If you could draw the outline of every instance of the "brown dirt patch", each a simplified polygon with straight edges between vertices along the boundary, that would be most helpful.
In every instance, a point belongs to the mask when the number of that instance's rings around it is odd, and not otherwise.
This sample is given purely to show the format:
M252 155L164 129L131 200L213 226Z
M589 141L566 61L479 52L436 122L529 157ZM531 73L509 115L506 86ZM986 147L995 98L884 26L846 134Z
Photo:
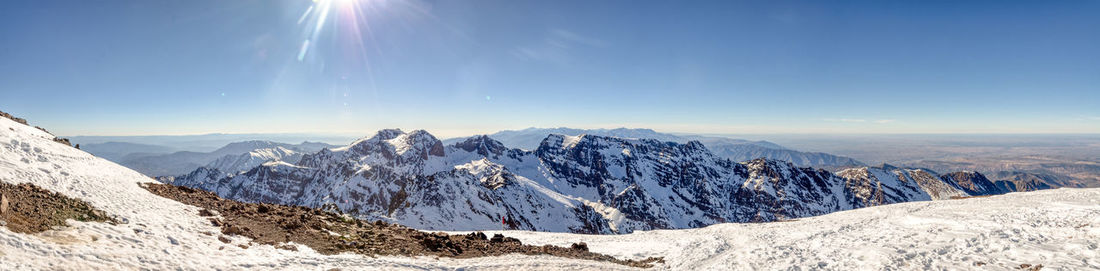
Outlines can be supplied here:
M152 183L146 183L141 186L158 195L187 204L203 208L198 214L208 216L213 225L221 227L223 234L247 236L257 243L276 246L288 242L306 245L323 254L350 252L366 255L434 256L466 258L493 256L515 253L531 255L549 255L570 258L610 262L635 267L652 267L654 263L663 262L663 258L649 258L642 260L622 260L606 255L589 252L586 243L577 243L568 248L548 245L542 246L523 245L520 240L498 234L491 237L479 232L462 235L450 235L440 232L430 233L380 221L370 222L312 208L271 204L245 203L221 198L213 193L180 186Z
M106 222L116 224L115 220L102 211L98 210L81 200L73 199L28 183L17 184L0 183L0 221L11 231L22 233L38 233L58 227L67 226L66 220Z
M1038 271L1042 269L1044 265L1040 264L1035 265L1029 264L1020 264L1018 268L1017 269L1025 270L1030 271Z

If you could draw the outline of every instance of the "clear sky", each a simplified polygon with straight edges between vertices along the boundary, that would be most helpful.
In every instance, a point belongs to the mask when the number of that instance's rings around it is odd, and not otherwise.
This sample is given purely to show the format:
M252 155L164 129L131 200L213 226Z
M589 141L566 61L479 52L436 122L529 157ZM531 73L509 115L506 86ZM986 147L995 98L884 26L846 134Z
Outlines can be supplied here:
M286 1L6 1L0 5L0 108L64 135L123 135L282 132L369 134L380 128L425 129L444 137L531 127L648 127L667 132L740 133L1100 133L1100 1L513 1L290 0Z

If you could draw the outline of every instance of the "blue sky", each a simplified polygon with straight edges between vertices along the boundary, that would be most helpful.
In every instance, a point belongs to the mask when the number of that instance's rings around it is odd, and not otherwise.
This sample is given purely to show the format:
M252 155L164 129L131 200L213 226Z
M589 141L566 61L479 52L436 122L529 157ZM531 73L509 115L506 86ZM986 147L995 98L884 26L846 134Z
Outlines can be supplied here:
M62 135L122 135L283 132L367 134L382 128L425 129L445 137L531 127L638 127L670 132L726 133L1100 133L1100 1L398 1L392 0L200 1L9 1L0 10L0 109L27 118Z

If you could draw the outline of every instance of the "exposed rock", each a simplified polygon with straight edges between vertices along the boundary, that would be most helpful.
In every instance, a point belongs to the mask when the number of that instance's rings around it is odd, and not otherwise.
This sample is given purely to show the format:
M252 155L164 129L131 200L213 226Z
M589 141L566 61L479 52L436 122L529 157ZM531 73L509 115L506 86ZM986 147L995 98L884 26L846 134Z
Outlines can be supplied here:
M0 221L5 221L5 226L11 231L23 233L35 233L45 231L56 227L67 226L66 220L71 219L79 221L91 221L118 224L117 220L81 200L75 199L26 183L16 185L0 182L0 209L4 210L0 215Z
M2 214L6 212L8 208L9 204L8 200L6 196L7 195L0 194L0 214Z
M198 214L205 217L215 216L220 215L215 211L204 208L200 210Z
M1011 191L1006 190L999 187L983 175L980 173L972 171L962 171L945 174L940 176L944 181L955 185L971 196L981 196L988 195L1003 194Z
M589 250L588 245L584 242L578 242L580 243L575 243L571 245L571 248L576 250L587 251Z
M25 119L16 117L11 115L11 114L0 111L0 117L4 117L12 120L16 122L21 124L26 125L28 124L26 120Z
M532 255L545 255L610 262L635 267L651 267L654 263L661 262L662 258L649 258L641 260L624 260L582 250L555 246L536 246L524 245L517 239L497 234L487 241L484 233L479 232L462 235L451 235L441 232L429 233L416 230L399 225L376 221L372 223L317 209L269 204L246 203L222 199L210 192L163 184L147 183L142 186L153 193L187 204L221 213L226 221L221 227L226 235L239 235L251 238L254 243L272 245L279 249L298 250L290 242L307 246L322 254L335 254L349 252L367 255L435 256L465 258L503 255L513 253ZM217 240L228 244L231 240L220 235ZM247 245L241 244L241 248L248 249ZM258 212L264 207L267 212Z
M68 146L72 146L72 145L69 139L65 138L56 137L52 140L59 143L64 144Z

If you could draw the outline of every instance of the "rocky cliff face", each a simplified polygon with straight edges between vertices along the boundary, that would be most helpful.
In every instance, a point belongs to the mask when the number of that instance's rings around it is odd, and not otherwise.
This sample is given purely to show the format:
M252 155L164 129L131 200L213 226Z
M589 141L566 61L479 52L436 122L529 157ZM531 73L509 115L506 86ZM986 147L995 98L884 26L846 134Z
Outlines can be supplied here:
M961 171L942 175L940 178L946 183L953 184L965 193L969 195L979 196L984 195L989 195L1002 194L1016 191L997 186L994 182L993 182L980 173L972 171Z
M206 168L175 178L173 183L213 191L221 196L251 202L264 202L328 208L371 219L382 219L422 229L444 230L511 229L588 233L625 233L640 230L700 227L723 222L758 222L782 220L883 204L945 198L964 192L928 171L891 168L856 168L837 173L794 166L788 162L760 159L738 163L715 155L699 142L676 143L653 140L584 135L577 136L549 135L534 151L511 149L486 136L472 137L447 146L425 131L382 130L372 137L360 139L347 146L305 155L295 164L275 160L229 177L217 177L225 172Z

